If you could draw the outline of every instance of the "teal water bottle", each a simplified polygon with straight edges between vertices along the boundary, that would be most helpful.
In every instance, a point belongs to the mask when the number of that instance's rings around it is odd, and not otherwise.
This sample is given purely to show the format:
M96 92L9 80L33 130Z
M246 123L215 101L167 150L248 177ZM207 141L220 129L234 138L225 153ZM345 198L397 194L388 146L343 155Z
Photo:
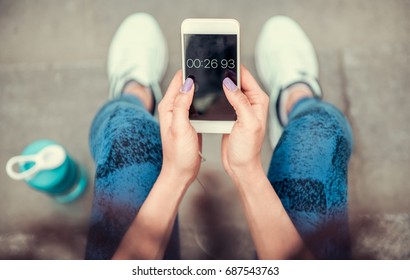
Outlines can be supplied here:
M61 203L68 203L73 201L80 197L86 189L87 185L87 174L85 169L72 159L63 146L51 140L39 140L25 147L20 156L13 157L7 162L6 169L7 173L12 179L19 180L25 180L29 186L38 191L43 192L51 196L57 201ZM18 172L13 168L18 164Z

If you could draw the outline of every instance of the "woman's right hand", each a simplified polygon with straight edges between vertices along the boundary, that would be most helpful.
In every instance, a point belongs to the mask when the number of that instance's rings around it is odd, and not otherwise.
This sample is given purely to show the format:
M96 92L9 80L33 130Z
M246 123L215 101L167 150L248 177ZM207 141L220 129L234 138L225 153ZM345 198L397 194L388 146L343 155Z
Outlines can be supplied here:
M241 75L242 91L228 78L224 80L223 87L227 99L236 111L237 119L231 132L231 134L223 136L222 143L222 159L225 170L231 177L246 173L256 169L262 168L260 155L266 128L266 124L269 102L269 97L259 86L248 70L243 66L241 66Z

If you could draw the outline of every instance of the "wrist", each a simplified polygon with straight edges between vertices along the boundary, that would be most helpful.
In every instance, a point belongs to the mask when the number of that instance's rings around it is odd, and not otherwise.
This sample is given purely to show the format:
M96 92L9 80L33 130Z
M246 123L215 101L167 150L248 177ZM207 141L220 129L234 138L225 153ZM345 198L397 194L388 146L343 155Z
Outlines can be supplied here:
M237 166L231 167L231 172L230 176L234 182L238 187L252 185L258 178L262 178L266 177L265 172L262 165L260 161L255 161L257 162L247 164L242 166Z
M161 181L176 188L187 189L193 180L191 179L192 175L190 174L178 171L173 168L169 168L165 166L163 166L160 173L157 181Z

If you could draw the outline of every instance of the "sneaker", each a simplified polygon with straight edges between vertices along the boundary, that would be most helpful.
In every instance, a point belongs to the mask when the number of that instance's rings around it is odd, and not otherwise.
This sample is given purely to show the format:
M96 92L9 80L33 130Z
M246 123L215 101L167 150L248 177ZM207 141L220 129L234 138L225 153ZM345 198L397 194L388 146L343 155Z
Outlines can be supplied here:
M322 94L318 81L318 61L312 44L307 36L296 22L290 18L283 16L275 16L268 20L263 27L256 44L255 59L256 67L259 78L269 93L270 97L269 116L269 138L272 149L274 149L281 136L284 126L288 123L288 118L285 107L287 99L287 88L298 83L304 83L311 89L315 98L321 98Z
M137 13L127 17L122 23L116 32L113 38L109 49L108 62L108 74L110 86L109 98L112 99L121 95L126 84L130 81L134 81L143 86L150 88L154 96L154 113L158 103L162 99L162 95L159 84L165 73L168 62L168 51L166 41L158 23L151 15L143 13Z

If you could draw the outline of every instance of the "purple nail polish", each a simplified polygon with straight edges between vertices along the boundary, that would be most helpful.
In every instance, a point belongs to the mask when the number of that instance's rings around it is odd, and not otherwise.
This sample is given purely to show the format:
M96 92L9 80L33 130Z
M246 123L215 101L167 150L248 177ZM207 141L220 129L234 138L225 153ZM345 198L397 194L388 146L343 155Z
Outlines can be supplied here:
M187 78L184 83L183 86L182 86L180 91L183 93L188 93L191 89L194 83L194 82L192 78Z
M230 91L235 91L237 88L236 84L228 77L226 77L223 81L224 86Z

